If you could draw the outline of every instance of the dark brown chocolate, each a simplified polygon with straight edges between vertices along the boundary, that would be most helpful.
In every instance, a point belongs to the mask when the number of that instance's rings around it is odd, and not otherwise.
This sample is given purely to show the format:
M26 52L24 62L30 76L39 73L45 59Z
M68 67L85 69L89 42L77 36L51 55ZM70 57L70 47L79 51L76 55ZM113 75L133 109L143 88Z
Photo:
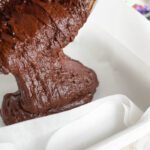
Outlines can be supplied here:
M77 61L73 60L65 55L62 50L65 46L73 40L77 34L78 30L82 27L88 16L92 7L94 0L21 0L11 0L2 5L0 13L0 71L6 74L11 73L15 76L18 86L18 92L6 95L4 98L1 110L2 118L7 125L26 120L51 114L70 109L84 104L90 102L95 92L98 85L96 74L91 69L87 68Z

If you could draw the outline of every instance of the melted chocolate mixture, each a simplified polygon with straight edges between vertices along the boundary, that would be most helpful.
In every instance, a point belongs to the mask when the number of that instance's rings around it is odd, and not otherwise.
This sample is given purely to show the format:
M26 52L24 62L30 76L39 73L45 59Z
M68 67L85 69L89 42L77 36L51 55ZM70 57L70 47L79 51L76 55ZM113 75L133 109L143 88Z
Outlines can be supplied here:
M81 28L86 21L92 7L94 0L11 0L7 0L0 4L0 71L5 74L11 73L15 76L19 90L15 93L5 95L2 106L1 113L4 121L6 125L26 120L70 109L81 105L90 102L95 92L98 85L96 74L91 69L87 68L77 61L73 60L65 55L62 49L75 38L79 29Z

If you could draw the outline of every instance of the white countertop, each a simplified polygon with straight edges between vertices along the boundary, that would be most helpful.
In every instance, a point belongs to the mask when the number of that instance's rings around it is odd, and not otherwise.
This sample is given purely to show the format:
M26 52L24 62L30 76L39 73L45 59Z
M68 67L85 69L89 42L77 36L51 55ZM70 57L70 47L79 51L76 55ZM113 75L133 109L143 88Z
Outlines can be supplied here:
M143 5L146 4L148 3L146 2L150 0L123 0L126 2L130 5L139 4Z
M150 150L150 144L149 146L150 140L150 132L149 134L141 139L137 140L135 143L131 144L128 146L120 150Z

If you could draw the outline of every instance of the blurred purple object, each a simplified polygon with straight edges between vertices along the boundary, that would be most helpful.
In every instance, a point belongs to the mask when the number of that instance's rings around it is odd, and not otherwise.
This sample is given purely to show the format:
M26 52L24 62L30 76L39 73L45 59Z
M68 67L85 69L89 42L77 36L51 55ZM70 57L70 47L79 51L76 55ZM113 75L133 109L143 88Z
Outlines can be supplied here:
M145 6L145 11L150 12L150 6Z
M150 12L150 6L144 6L135 4L134 6L133 4L133 8L134 8L139 12L144 15Z

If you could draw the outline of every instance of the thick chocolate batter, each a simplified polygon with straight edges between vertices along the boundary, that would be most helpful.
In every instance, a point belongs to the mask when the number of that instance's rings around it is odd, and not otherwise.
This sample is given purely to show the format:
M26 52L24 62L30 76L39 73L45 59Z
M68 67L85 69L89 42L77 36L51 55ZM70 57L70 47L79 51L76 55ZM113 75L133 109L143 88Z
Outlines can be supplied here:
M62 48L64 47L74 39L78 31L83 25L87 18L94 2L94 0L8 0L0 5L0 71L5 74L12 73L15 77L17 81L19 90L15 93L7 94L4 98L1 111L2 117L6 125L26 120L70 109L81 105L91 101L92 98L98 84L97 78L95 74L91 69L87 68L77 61L71 59L64 54Z

